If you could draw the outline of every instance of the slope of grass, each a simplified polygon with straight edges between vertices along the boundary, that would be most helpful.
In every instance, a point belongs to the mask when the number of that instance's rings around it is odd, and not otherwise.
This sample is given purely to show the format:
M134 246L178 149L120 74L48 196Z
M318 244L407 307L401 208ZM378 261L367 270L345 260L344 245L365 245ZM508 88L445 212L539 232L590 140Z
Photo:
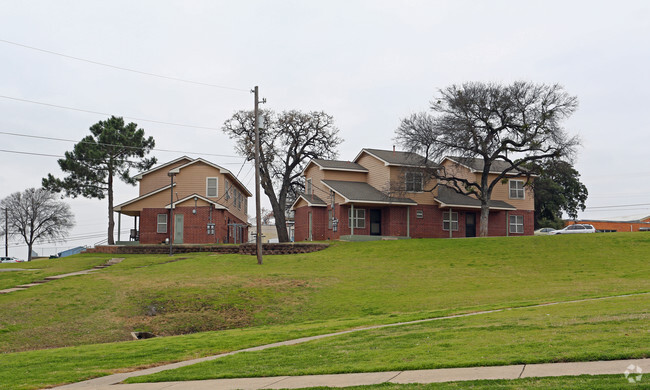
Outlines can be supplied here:
M23 271L0 272L0 289L5 289L14 287L18 285L25 284L44 279L45 277L85 270L104 263L114 256L105 254L84 254L74 256L56 259L36 259L29 262L17 263L6 263L0 264L0 269L23 269Z
M611 360L629 358L642 358L650 356L650 295L633 296L509 310L487 314L356 332L297 345L278 347L256 352L247 352L156 374L128 379L129 383L142 382L175 381L244 377L330 374L356 372L393 371L472 366L484 366L576 361Z
M392 322L486 309L634 292L648 291L650 278L650 235L641 233L622 234L453 240L413 240L358 243L334 243L330 249L310 254L265 257L265 264L259 267L251 256L195 254L173 256L127 256L123 262L94 274L68 278L12 294L0 295L0 352L12 352L77 345L85 354L73 349L0 354L0 364L15 362L14 372L27 372L12 383L37 383L30 378L39 377L39 384L73 381L114 370L203 356L262 342L288 339L311 332L320 333L363 325ZM216 330L221 332L192 334L180 339L181 348L165 347L173 338L91 346L83 345L128 340L133 330L146 330L165 336ZM58 370L83 355L77 369ZM232 328L244 328L256 336L243 337ZM221 344L220 334L233 336L232 343ZM41 362L37 371L28 361L33 358ZM131 351L134 357L119 361ZM197 336L197 344L185 341ZM63 374L53 380L55 371Z

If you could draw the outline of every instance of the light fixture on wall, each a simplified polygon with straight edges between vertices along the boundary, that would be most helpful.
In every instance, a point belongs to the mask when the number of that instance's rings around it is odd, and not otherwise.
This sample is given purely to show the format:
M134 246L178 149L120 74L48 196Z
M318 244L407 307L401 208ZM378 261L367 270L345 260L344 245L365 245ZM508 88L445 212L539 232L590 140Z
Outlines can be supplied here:
M196 207L197 209L197 204L198 198L195 194L194 199L194 204L195 202L194 208L192 212L194 214L198 213L197 212Z

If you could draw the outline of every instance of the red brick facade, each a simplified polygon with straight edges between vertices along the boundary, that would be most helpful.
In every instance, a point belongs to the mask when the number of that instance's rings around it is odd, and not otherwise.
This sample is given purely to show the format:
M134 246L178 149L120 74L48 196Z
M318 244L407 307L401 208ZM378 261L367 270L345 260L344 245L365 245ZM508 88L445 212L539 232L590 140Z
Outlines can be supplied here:
M229 212L222 209L215 209L209 206L201 207L175 207L174 214L183 214L183 244L239 243L246 242L248 235L248 228L245 222L238 219ZM157 244L164 243L170 236L170 232L174 231L173 221L170 222L170 210L163 208L146 208L141 211L140 224L140 244ZM167 215L166 233L158 233L157 219L159 214ZM214 235L208 233L208 223L215 223ZM235 227L228 224L234 224L245 225L237 232Z
M354 228L354 235L370 235L370 209L376 209L381 210L381 235L386 236L420 238L450 238L449 230L443 230L443 212L447 210L431 205L406 206L368 207L356 206L355 209L366 209L365 228ZM295 210L295 241L301 241L309 240L309 216L311 212L312 224L312 240L316 241L327 240L337 240L342 236L351 235L348 218L349 205L335 204L335 217L339 220L337 232L328 227L328 212L332 207L300 207ZM489 217L489 236L513 236L532 235L534 230L534 214L533 210L501 211L492 210ZM480 229L480 210L453 210L458 216L458 230L453 230L451 237L456 238L479 235ZM509 224L508 218L515 215L523 216L523 233L513 233L508 231ZM474 214L475 230L474 235L467 228L468 214ZM409 228L407 232L407 210L409 210ZM421 218L418 218L419 211L421 211Z

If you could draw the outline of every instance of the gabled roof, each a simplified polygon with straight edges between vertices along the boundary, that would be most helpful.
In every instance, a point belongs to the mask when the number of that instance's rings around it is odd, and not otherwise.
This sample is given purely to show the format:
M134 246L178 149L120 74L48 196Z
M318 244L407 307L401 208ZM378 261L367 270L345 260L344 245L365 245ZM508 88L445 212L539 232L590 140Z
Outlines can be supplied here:
M294 203L292 204L291 209L293 209L300 199L301 199L305 200L310 207L327 207L327 203L323 200L317 196L313 194L300 194Z
M193 165L197 163L203 163L214 168L219 170L220 173L229 175L232 179L238 183L241 188L245 191L245 196L251 197L252 195L248 190L239 180L234 174L227 169L220 166L211 162L201 158L198 158L191 161L186 164L182 165L170 170L169 172L176 174L180 173L180 170L189 166Z
M440 185L438 188L438 195L434 198L440 205L441 207L460 208L472 208L481 209L481 202L477 199L460 193L448 186L444 185ZM512 211L517 210L515 207L503 201L497 200L491 200L488 204L490 210L505 210Z
M319 169L326 170L350 171L357 172L369 172L366 168L354 162L347 161L333 160L316 159L312 159L311 162L315 164L321 168Z
M185 197L174 202L175 207L178 204L191 200L195 197L215 206L215 209L219 209L228 210L228 208L207 198L196 193L193 194ZM171 208L171 203L170 203L165 206L166 210Z
M404 205L415 205L417 203L411 199L391 197L378 190L367 183L363 182L358 182L331 180L322 180L323 184L333 191L337 193L344 198L344 203L368 203L381 204Z
M192 161L193 159L187 156L183 156L168 162L155 167L147 171L139 173L133 177L135 178L133 179L140 180L141 180L143 176L159 170L169 166L183 160Z
M426 164L425 162L425 158L417 153L409 152L385 150L365 148L358 153L354 160L356 163L363 153L366 153L378 159L383 162L385 166L419 167L434 167L438 165L429 160Z
M483 159L477 158L462 157L450 156L446 156L441 163L448 160L465 167L469 169L473 173L482 173L485 165ZM497 160L492 162L490 169L490 173L500 174L501 173L512 166L511 164L505 161ZM523 174L526 173L517 169L508 172L508 175L516 175Z
M113 207L114 212L115 211L121 211L122 207L123 207L156 194L166 190L170 190L171 184L165 186L138 197L125 202ZM176 182L172 185L176 186Z

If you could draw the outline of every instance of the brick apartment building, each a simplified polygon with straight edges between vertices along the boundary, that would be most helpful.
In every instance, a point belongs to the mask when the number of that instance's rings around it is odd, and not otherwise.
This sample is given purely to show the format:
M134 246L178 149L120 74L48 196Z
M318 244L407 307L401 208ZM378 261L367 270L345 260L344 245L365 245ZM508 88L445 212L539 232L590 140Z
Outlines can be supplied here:
M114 207L120 222L122 214L135 217L135 226L130 237L144 244L156 244L171 241L176 244L240 243L247 241L248 234L247 211L248 198L252 195L241 182L228 170L201 158L195 159L184 156L139 174L135 177L139 182L139 196Z
M443 185L435 186L435 179L426 179L423 173L425 158L414 153L363 148L353 161L344 161L313 159L303 170L307 190L292 205L295 215L295 240L375 239L381 237L426 238L475 237L480 229L480 203L476 198L460 194L450 187ZM506 179L493 190L490 208L488 236L532 235L534 228L534 195L530 186L525 186L526 178L514 177ZM457 177L475 177L481 174L483 167L482 160L448 157L439 164ZM494 166L494 177L502 171L503 166L497 162Z

